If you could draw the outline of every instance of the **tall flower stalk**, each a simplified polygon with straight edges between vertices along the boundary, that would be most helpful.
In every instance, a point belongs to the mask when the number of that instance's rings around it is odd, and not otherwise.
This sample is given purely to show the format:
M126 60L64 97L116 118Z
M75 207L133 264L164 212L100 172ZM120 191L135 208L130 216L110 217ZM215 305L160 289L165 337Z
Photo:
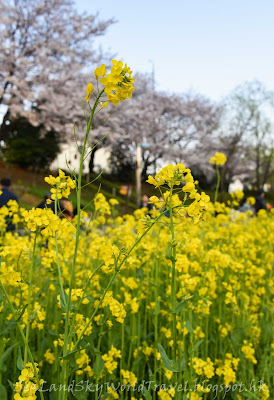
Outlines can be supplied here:
M89 104L90 111L90 115L88 119L80 157L79 170L76 187L77 195L77 215L74 252L70 275L68 294L63 300L65 305L66 310L63 355L62 354L63 362L61 376L61 385L65 388L68 381L69 372L68 371L68 363L66 358L72 347L74 352L77 347L86 330L92 321L103 300L103 296L97 307L89 319L87 324L84 329L81 335L73 346L70 328L71 298L72 294L80 237L81 213L82 174L83 170L83 163L87 156L88 148L88 143L91 133L94 128L93 123L95 115L108 105L109 102L117 106L120 101L130 98L134 89L133 84L132 71L120 61L112 60L113 67L108 75L104 64L94 70L94 74L97 84L97 93L95 93L94 87L91 82L87 84L85 101ZM118 268L110 280L104 293L108 291L119 270ZM59 395L59 399L65 400L67 397L67 393L64 389ZM95 100L92 106L90 104L92 94L95 94ZM102 88L99 89L99 77ZM105 121L104 119L101 124ZM104 100L103 102L99 100Z
M214 196L214 206L216 206L216 203L218 199L218 196L220 184L220 171L219 166L225 164L227 159L225 155L225 154L217 152L216 151L215 155L210 158L209 162L214 165L216 165L217 181L216 188Z

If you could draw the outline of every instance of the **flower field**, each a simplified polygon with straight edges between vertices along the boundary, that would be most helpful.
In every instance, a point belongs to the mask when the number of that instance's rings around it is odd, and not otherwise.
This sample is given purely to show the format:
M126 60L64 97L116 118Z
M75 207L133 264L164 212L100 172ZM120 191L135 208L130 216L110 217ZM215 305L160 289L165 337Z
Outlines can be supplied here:
M190 218L175 222L176 248L175 282L172 282L172 246L168 218L164 217L154 223L158 216L148 221L140 209L133 215L112 217L114 207L100 195L95 203L97 211L88 228L83 219L71 296L70 309L67 317L66 312L75 242L75 228L68 220L56 218L52 212L50 224L58 223L57 240L45 232L28 234L24 236L8 233L2 236L1 265L1 284L7 294L1 297L1 382L10 394L12 384L16 384L14 390L19 394L24 382L36 382L31 363L23 369L24 361L29 362L28 350L20 336L19 325L25 334L31 354L39 369L39 379L43 379L44 398L58 398L59 391L48 392L52 385L60 385L62 372L66 364L69 382L75 382L74 390L76 399L97 398L87 389L80 390L86 380L102 389L102 395L109 392L109 398L184 398L200 399L223 398L224 392L221 387L243 383L247 389L252 381L258 391L239 393L239 388L227 394L228 398L269 398L268 390L273 376L273 343L271 348L273 321L273 282L272 278L274 218L263 212L256 218L249 218L243 213L232 220L229 214L223 213L194 225ZM47 225L46 213L41 210L26 212L19 210L29 226L34 223L42 227ZM144 381L152 381L149 392L139 393L132 388ZM67 342L68 356L63 356L66 319L68 318L69 338ZM122 391L119 383L133 386ZM58 277L58 270L62 273L62 289ZM175 309L173 309L172 288L175 294ZM140 230L147 234L136 244L140 238ZM260 380L266 385L260 390ZM18 396L14 399L36 397ZM187 390L179 390L179 383ZM215 387L215 392L207 390Z
M111 74L107 75L104 66L96 69L95 76L106 88L97 90L95 104L91 109L80 164L80 176L66 176L62 170L57 177L47 177L46 182L50 185L56 213L48 209L34 209L26 211L13 202L0 209L1 240L0 297L1 342L0 347L0 400L43 399L58 400L77 399L156 399L165 400L234 399L270 399L274 373L273 356L273 254L274 224L273 213L260 211L257 217L234 212L226 205L217 202L220 175L217 167L225 162L224 155L216 153L210 162L216 165L218 180L214 205L205 193L200 193L191 171L182 164L166 166L147 181L161 191L149 200L155 207L149 216L145 208L135 211L133 215L118 216L115 210L117 199L107 201L100 192L94 199L94 212L89 216L84 210L71 221L58 216L60 199L76 188L78 209L81 203L81 169L96 107L106 108L109 101L116 105L131 96L132 86L131 70L120 62L114 62ZM21 234L6 231L6 217L11 217L15 225L21 226ZM86 101L90 101L94 88L88 83ZM108 99L101 99L105 91Z

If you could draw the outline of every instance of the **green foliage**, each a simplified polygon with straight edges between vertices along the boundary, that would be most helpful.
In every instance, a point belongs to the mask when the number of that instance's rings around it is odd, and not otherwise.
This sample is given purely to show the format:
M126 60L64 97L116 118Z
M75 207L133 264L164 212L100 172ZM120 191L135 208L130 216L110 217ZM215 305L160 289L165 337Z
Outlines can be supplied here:
M1 137L4 142L3 155L8 162L19 166L23 168L42 169L48 168L51 163L55 158L60 150L59 143L59 134L52 129L50 131L46 131L43 125L34 126L24 117L19 116L11 119L7 125L7 119L1 127Z

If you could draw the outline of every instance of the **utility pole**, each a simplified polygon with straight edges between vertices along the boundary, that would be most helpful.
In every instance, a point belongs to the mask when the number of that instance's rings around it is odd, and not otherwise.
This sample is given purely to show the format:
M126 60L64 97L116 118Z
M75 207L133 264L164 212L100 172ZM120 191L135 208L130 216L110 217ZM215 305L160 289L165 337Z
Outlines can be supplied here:
M136 195L137 207L139 206L141 199L141 180L142 162L142 148L140 144L137 144L136 153Z
M152 76L152 84L153 94L155 91L155 66L154 61L150 59L151 60L148 60L152 65L151 78Z
M151 60L147 60L151 63L152 67L151 73L152 87L152 99L153 111L151 114L152 119L151 120L151 129L153 132L154 128L154 118L153 116L155 104L155 66L154 61L150 59ZM157 169L157 160L155 160L154 163L154 172L156 175Z
M138 208L141 201L141 194L142 186L141 182L142 176L142 149L149 149L149 145L146 141L146 137L142 138L142 143L138 143L136 147L136 198L137 206ZM153 101L155 101L154 99L155 83L155 73L154 62L151 60L148 61L152 63L152 77L153 97Z

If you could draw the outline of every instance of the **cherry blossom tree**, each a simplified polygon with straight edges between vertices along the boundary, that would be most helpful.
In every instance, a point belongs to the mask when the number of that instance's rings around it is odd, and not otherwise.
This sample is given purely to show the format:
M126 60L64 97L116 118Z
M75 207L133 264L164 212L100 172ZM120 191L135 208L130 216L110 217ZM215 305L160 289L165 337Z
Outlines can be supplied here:
M101 21L97 15L80 14L76 11L73 1L67 0L0 0L0 31L1 35L0 50L0 104L6 106L8 111L6 119L15 114L26 116L32 124L41 124L50 129L51 127L65 135L69 132L73 132L72 121L78 121L80 127L83 120L83 114L80 99L84 97L85 85L90 79L88 73L93 70L94 65L100 63L104 58L103 53L95 49L93 42L96 37L103 35L114 20Z
M274 170L273 132L274 128L271 116L274 104L274 93L268 90L258 81L247 82L239 86L225 99L224 106L224 112L219 135L218 149L226 154L228 162L224 165L222 178L225 190L235 175L246 175L251 183L253 183L257 188L262 187L269 177L273 174Z
M179 96L156 92L148 82L144 90L135 94L132 101L125 105L121 110L119 114L119 134L115 136L114 151L122 151L124 155L124 162L127 166L131 162L135 163L136 149L137 145L146 144L142 151L143 161L143 180L147 175L148 171L154 170L164 162L185 162L188 164L197 146L205 136L211 135L213 131L217 129L220 115L219 108L208 100L196 94L187 94Z

